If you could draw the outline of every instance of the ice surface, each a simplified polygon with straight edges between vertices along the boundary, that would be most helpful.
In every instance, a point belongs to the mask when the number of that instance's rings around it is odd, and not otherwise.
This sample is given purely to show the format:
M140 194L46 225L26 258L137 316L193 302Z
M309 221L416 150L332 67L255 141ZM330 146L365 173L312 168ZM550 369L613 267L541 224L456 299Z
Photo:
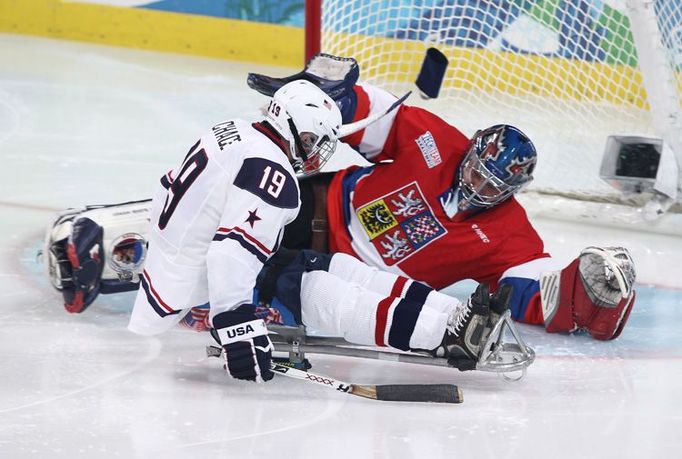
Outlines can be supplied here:
M126 458L235 457L518 458L619 458L682 457L682 342L681 239L620 230L570 226L564 222L541 220L534 222L552 252L568 260L584 245L614 241L632 247L643 281L664 286L638 285L638 300L627 327L618 341L603 343L581 336L547 335L539 327L521 326L521 331L539 355L523 381L511 384L492 374L327 356L310 356L316 372L359 383L457 383L465 390L463 405L431 405L379 402L352 397L299 381L282 379L263 385L230 381L217 362L204 358L205 335L178 330L153 338L138 337L124 330L133 295L102 296L82 315L68 315L34 259L52 212L70 206L148 198L159 176L175 164L199 134L216 122L232 116L256 116L265 98L245 88L247 71L287 74L291 69L257 67L223 61L121 49L0 34L0 238L0 303L5 324L0 333L0 458L122 457ZM468 296L471 285L459 285L451 291Z

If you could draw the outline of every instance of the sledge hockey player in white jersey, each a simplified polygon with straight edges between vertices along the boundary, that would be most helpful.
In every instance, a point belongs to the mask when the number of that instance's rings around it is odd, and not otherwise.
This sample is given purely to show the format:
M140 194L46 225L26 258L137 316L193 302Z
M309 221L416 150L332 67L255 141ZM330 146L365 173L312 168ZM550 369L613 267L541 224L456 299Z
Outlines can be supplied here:
M500 289L492 297L487 286L482 284L466 303L404 277L380 271L344 254L327 255L305 250L296 256L299 260L292 269L261 271L262 266L279 247L284 226L295 218L299 209L299 188L294 176L315 173L333 153L338 136L355 128L341 125L341 115L335 103L310 82L295 81L278 89L268 107L265 120L252 124L235 119L218 124L192 147L179 167L162 177L149 213L147 201L63 213L48 233L46 255L52 282L64 294L66 310L81 313L99 294L139 288L128 329L141 334L158 334L179 323L200 331L209 329L225 350L226 370L235 378L256 381L269 381L272 346L265 323L303 324L321 332L341 336L351 343L431 352L463 370L476 368L486 340L508 303L511 289ZM269 289L281 297L280 310L253 304L253 288ZM150 227L128 215L150 215ZM112 268L118 280L102 273ZM104 237L105 233L121 235L111 241ZM149 240L148 252L143 241Z
M152 201L148 251L128 329L139 334L155 334L165 331L180 321L193 306L210 303L210 319L217 338L225 350L226 369L233 378L260 381L272 378L270 367L271 345L263 317L251 301L255 280L264 263L278 247L283 227L297 216L300 201L296 170L304 174L316 172L335 151L341 120L340 112L332 100L312 84L298 80L283 87L273 96L264 121L253 123L238 119L218 123L191 148L180 165L163 176Z

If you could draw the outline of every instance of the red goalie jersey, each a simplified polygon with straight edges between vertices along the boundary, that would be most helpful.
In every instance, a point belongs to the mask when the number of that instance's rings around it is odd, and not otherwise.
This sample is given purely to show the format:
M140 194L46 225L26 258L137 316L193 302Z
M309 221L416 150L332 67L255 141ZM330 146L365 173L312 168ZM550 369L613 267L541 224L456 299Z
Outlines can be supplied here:
M330 227L330 249L354 255L373 266L422 281L437 289L443 288L463 279L489 283L495 288L501 281L514 285L514 296L511 306L513 318L533 323L543 323L538 280L540 273L561 268L544 250L542 241L529 221L523 207L512 197L494 207L466 218L450 215L445 204L457 179L459 167L470 146L470 140L460 131L432 113L416 107L403 106L366 129L345 139L374 165L367 167L354 167L336 174L328 193L328 215ZM395 101L395 96L369 85L356 86L357 104L355 119L383 110Z

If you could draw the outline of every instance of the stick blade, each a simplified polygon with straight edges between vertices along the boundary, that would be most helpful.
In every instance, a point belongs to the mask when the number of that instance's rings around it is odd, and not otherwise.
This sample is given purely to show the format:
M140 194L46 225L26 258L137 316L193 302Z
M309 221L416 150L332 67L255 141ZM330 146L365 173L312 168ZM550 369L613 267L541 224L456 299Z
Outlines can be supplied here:
M415 83L418 88L423 99L432 99L437 98L449 63L448 59L441 51L434 47L430 47L425 54L421 69Z
M393 401L425 402L442 403L453 403L457 404L463 402L463 394L460 388L453 384L433 384L423 385L418 384L414 385L380 385L376 386L376 400Z

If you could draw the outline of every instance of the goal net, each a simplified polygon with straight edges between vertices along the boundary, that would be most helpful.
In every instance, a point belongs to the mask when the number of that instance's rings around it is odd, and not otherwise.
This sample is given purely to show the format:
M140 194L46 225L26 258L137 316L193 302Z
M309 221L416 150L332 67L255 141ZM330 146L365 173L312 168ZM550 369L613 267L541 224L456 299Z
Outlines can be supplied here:
M439 97L425 102L414 94L407 103L426 106L471 136L478 128L500 123L515 125L531 136L539 152L539 161L530 191L588 200L623 201L619 193L599 179L599 170L607 135L637 135L661 138L680 154L682 129L680 94L682 87L682 0L458 0L322 0L320 51L357 58L361 69L361 80L376 84L397 94L412 89L427 47L436 47L448 57L449 65Z

